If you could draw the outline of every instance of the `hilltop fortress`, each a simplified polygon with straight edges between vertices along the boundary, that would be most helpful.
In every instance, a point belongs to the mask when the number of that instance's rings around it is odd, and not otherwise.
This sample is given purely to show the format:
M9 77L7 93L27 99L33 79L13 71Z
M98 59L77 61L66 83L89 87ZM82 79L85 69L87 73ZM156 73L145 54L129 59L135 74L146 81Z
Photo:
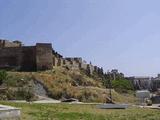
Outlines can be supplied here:
M58 53L52 48L52 44L48 43L38 43L34 46L25 46L19 41L12 41L12 42L8 40L0 40L0 69L13 69L19 71L31 71L46 70L50 70L54 68L52 67L60 67L65 66L71 69L89 69L91 74L94 71L98 71L100 68L91 64L87 64L81 57L77 57L69 58L71 57L63 58L63 56Z

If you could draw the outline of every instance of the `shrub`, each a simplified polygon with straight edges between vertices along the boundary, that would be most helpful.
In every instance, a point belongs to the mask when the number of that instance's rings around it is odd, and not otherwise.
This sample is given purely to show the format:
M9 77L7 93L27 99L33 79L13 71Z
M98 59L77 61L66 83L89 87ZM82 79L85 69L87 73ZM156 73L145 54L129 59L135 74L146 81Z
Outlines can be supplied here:
M35 96L31 88L27 87L20 87L22 88L14 89L10 89L12 88L8 89L6 96L7 94L7 99L10 100L27 100L25 101L29 102L35 99Z
M125 79L115 79L117 80L112 80L112 87L116 90L120 92L127 92L127 90L133 90L133 86L131 82Z
M6 80L8 75L6 71L2 70L0 72L0 86L3 82L4 81Z

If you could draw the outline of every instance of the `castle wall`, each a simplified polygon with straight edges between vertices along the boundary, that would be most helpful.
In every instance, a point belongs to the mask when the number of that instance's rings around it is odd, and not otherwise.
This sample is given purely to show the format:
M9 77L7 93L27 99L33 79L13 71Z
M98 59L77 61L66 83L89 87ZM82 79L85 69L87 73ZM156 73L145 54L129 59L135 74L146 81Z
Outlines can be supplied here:
M7 40L1 40L0 38L0 68L12 68L18 70L26 71L45 70L52 69L54 65L55 66L59 66L61 67L66 66L70 68L71 69L81 69L79 68L87 69L87 67L90 69L91 73L94 71L94 66L90 64L88 64L84 61L83 61L81 57L73 57L63 58L63 56L56 52L52 49L52 45L47 43L37 43L36 46L22 46L22 43L19 41L15 41L11 42Z
M63 66L70 66L71 65L70 61L69 61L65 59L63 59Z
M41 70L52 69L53 67L53 60L52 49L52 45L51 44L37 43L36 46L36 58L37 70Z
M80 67L81 61L82 63L82 58L71 58L69 57L64 59L67 60L69 64L68 66L72 69L79 69Z
M83 61L81 57L75 57L74 60L78 63L82 63Z
M58 61L57 66L63 66L63 58L58 58Z
M0 40L0 48L4 47L2 48L7 47L21 47L21 43L11 42L7 40Z
M82 63L80 63L80 68L85 69L87 69L87 62L86 61L82 61Z
M0 68L7 68L19 70L26 71L28 71L43 70L52 69L53 65L52 52L52 48L51 44L38 44L35 46L11 47L4 47L0 48Z
M36 68L36 47L34 46L29 46L25 47L22 47L22 51L21 55L22 57L21 66L21 70L28 71L33 71L34 70L35 72Z
M53 66L57 67L58 63L58 58L54 56L53 57Z
M21 65L22 58L21 55L22 49L21 48L17 48L11 47L9 48L0 48L0 68L15 68L19 69Z

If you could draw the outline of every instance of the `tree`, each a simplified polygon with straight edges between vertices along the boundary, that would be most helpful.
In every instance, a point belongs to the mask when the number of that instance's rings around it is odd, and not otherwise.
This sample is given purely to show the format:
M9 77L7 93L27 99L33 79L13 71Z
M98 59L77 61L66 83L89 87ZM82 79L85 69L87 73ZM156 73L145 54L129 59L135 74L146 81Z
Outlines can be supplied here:
M100 71L100 75L104 75L103 68L101 66Z
M114 89L120 92L124 92L128 90L133 90L133 88L134 90L133 85L130 81L123 78L122 80L122 78L120 79L112 80L112 85Z
M88 65L87 64L86 75L90 77L91 75L90 66Z
M107 88L111 87L109 85L109 83L110 77L108 73L105 73L104 76L103 81L102 79L103 85Z
M2 70L0 70L0 85L1 85L4 83L2 82L6 80L8 75L6 71Z

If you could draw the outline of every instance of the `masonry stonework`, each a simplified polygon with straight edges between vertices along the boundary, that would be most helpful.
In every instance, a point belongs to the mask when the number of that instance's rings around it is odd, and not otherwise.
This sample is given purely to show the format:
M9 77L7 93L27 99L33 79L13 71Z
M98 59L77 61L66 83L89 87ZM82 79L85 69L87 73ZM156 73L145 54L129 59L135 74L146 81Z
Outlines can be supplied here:
M36 58L37 70L43 70L52 69L53 67L52 51L52 45L50 44L37 43L36 46Z
M8 41L1 40L0 43L0 68L3 69L13 69L17 70L28 71L43 70L52 69L53 65L52 54L52 45L50 44L45 44L39 43L35 45L37 46L21 46L16 43L8 42ZM16 44L18 45L16 47L15 43Z
M53 50L52 45L53 44L47 43L38 43L34 46L22 46L22 43L19 41L15 41L11 42L8 40L1 40L0 38L0 69L11 69L25 71L29 71L48 70L53 69L53 67L68 67L68 68L73 70L82 69L87 70L89 67L90 72L92 73L98 69L98 67L94 66L91 64L89 64L80 57L69 57L65 58L57 52Z
M22 51L21 48L0 48L0 68L8 68L8 67L12 68L16 68L16 69L20 67L21 65L21 59L22 61L21 52Z

